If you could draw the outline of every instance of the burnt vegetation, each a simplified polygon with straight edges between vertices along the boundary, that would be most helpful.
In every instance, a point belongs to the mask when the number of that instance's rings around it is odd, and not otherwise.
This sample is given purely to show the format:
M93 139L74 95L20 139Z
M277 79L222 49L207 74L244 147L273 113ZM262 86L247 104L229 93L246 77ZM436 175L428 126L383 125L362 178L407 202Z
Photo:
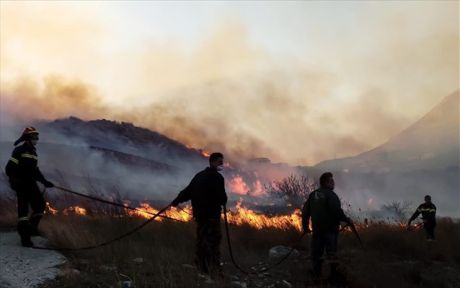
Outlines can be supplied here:
M394 224L372 222L367 226L359 226L359 232L364 243L364 248L360 247L353 234L346 230L341 233L339 243L340 268L346 278L345 287L459 287L460 251L456 249L460 240L460 222L449 218L438 219L437 242L426 242L422 230L407 231L404 227ZM42 285L42 287L119 287L123 281L130 281L134 287L203 287L203 282L197 276L193 263L195 231L194 222L181 223L165 220L160 222L152 222L139 232L107 246L87 251L64 252L70 261L61 267L62 272L58 278ZM236 287L231 283L237 281L246 283L247 287L287 287L285 281L294 287L330 287L326 284L314 285L309 274L310 264L308 259L310 248L310 235L298 242L299 232L293 228L286 230L271 228L258 230L246 225L230 226L232 244L236 259L240 265L252 271L269 265L268 250L275 245L293 246L299 251L299 255L293 256L279 266L265 274L261 273L248 276L241 273L232 266L226 242L222 241L222 248L225 278L205 287ZM96 244L115 237L142 223L145 219L134 217L126 217L121 210L98 210L96 206L91 212L84 216L69 214L45 215L41 228L52 247L80 247ZM3 197L1 201L0 222L3 231L7 230L12 231L15 225L15 197Z
M310 178L304 175L291 174L287 177L280 180L274 181L266 185L265 188L268 194L276 198L284 200L287 205L294 208L300 209L308 197L309 194L318 187L318 184L316 183Z

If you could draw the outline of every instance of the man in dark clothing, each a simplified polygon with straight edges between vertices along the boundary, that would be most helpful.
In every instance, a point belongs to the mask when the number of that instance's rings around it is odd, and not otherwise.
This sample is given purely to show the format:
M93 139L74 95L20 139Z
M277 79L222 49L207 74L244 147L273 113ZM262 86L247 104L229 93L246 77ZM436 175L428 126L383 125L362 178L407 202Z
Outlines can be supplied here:
M209 162L210 166L205 169L194 176L190 183L185 189L183 189L172 203L173 207L185 201L191 200L194 218L197 224L196 255L196 263L199 271L205 274L213 273L220 270L220 252L219 248L222 237L220 223L221 212L222 210L221 206L226 204L227 200L227 196L225 191L224 178L218 171L222 170L224 156L220 153L214 153L210 155Z
M426 195L424 199L426 203L422 203L417 209L411 217L408 222L408 226L410 227L412 221L416 219L422 213L422 217L427 240L431 241L435 240L434 232L436 224L436 207L431 201L431 195Z
M33 127L26 127L21 136L14 144L15 146L22 142L23 144L15 148L5 168L11 188L16 191L18 204L18 232L21 238L22 245L26 247L30 247L34 245L29 237L39 235L38 228L39 223L43 215L46 206L45 201L37 185L37 181L41 182L46 187L54 187L53 183L45 179L38 167L38 158L35 147L38 141L38 131ZM29 220L29 204L33 210Z
M314 276L318 278L321 276L322 264L321 258L325 249L330 263L331 274L331 278L337 277L337 268L338 264L336 255L337 249L337 244L340 222L352 223L350 219L346 217L341 207L340 201L334 190L335 184L332 173L328 172L321 175L320 180L320 188L310 193L308 199L304 205L302 211L302 222L303 228L307 233L311 232L309 227L310 219L311 221L313 233L312 232L311 253Z

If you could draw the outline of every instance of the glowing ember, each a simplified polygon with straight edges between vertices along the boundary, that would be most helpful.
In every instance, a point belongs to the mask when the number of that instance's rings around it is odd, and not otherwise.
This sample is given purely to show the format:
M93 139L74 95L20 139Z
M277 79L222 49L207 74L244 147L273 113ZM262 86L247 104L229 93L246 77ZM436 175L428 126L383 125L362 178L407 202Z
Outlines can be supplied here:
M58 212L58 210L53 208L48 201L47 203L46 201L46 212L52 214L52 215L56 215Z
M72 213L77 215L81 215L82 216L87 215L87 213L86 209L78 206L71 206L65 209L64 209L62 213L65 215L68 215Z
M250 189L249 189L247 184L244 182L243 178L239 175L237 175L228 182L228 184L230 187L230 191L232 191L234 193L242 195L246 195Z

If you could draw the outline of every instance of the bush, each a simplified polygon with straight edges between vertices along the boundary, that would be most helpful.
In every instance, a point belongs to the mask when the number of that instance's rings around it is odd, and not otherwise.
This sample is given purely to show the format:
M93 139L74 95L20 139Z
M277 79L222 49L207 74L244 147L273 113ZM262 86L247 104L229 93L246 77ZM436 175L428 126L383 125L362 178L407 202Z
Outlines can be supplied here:
M283 199L288 205L297 208L301 208L303 204L306 200L308 196L317 186L315 182L310 178L306 177L308 176L291 174L291 175L279 181L275 181L272 183L266 186L266 191L271 195L277 198Z

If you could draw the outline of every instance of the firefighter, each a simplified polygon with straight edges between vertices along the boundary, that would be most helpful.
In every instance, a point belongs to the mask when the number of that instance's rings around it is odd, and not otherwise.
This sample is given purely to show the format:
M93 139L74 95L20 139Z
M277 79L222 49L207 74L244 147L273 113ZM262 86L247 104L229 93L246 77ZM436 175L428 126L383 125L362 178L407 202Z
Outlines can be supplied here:
M14 144L16 146L7 164L5 169L8 177L11 188L15 191L17 196L18 216L18 220L17 229L21 239L22 246L29 247L34 246L30 236L35 236L39 235L38 226L45 210L45 200L37 185L37 181L41 182L47 188L54 187L53 183L45 179L38 167L38 158L35 147L37 145L39 133L34 127L26 127L21 136ZM32 213L29 219L29 205L31 206ZM17 146L20 143L24 144Z
M176 206L181 203L190 200L192 205L193 215L196 225L196 255L195 262L201 275L208 277L217 273L221 274L220 265L220 244L222 236L220 222L222 207L227 201L227 197L224 182L224 177L219 173L223 168L223 163L224 157L222 153L212 153L209 158L209 166L194 176L189 185L179 193L177 197L173 200L172 205Z
M410 218L407 225L410 227L412 221L416 219L422 213L423 224L426 235L426 239L429 241L435 240L434 232L436 224L436 207L431 201L431 196L427 194L424 198L425 202L418 206L418 207L414 213Z
M320 188L310 193L310 194L302 209L302 224L305 232L310 233L309 223L311 218L312 230L311 255L313 270L313 276L318 279L321 278L322 266L322 255L326 249L327 258L330 265L330 276L331 280L337 280L339 276L337 269L338 263L336 253L340 222L345 222L352 225L352 221L344 213L341 207L341 203L337 195L334 191L335 184L332 173L326 172L320 176Z

